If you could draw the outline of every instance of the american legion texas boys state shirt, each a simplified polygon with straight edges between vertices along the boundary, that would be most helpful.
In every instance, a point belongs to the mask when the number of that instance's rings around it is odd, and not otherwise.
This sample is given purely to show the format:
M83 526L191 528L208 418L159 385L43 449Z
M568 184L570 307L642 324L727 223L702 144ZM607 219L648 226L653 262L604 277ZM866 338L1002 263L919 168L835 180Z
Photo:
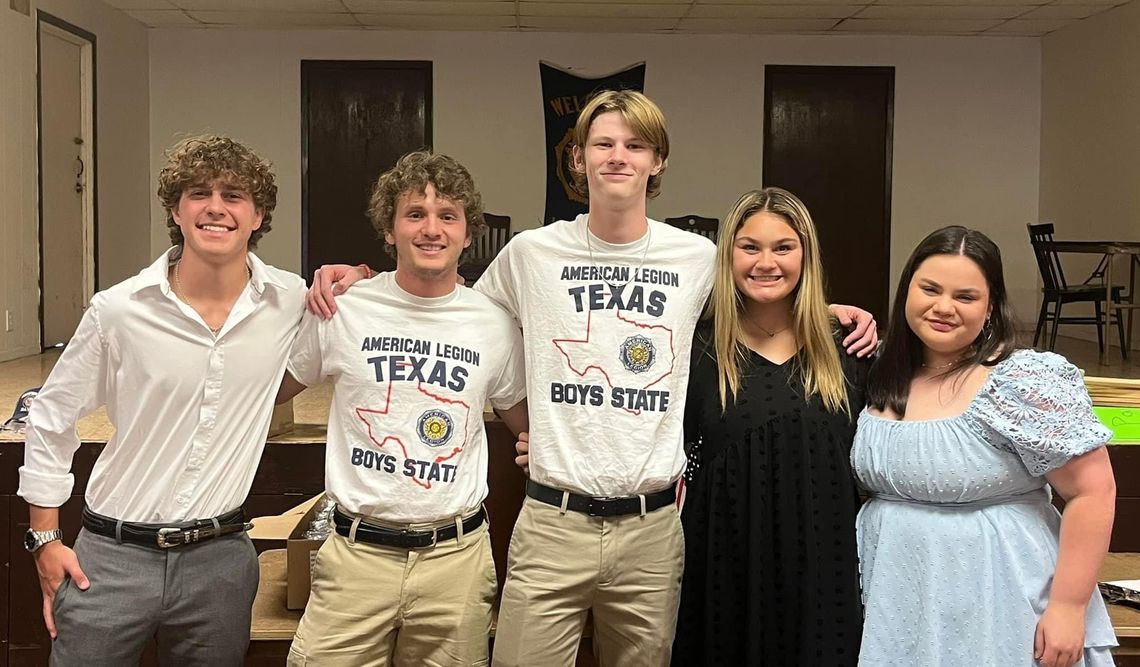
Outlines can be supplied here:
M326 492L345 512L397 523L416 523L442 520L478 508L487 495L487 446L482 412L488 400L495 409L511 408L525 398L526 390L520 332L511 317L483 295L460 285L446 297L420 298L398 287L394 273L382 273L337 297L338 312L326 322L306 311L287 370L300 382L309 387L330 376L334 383L326 451Z
M651 220L647 234L632 243L616 245L604 242L588 231L586 214L575 219L520 233L496 257L475 287L508 310L522 325L526 356L530 426L530 474L539 483L591 495L610 496L644 493L663 489L679 477L684 468L683 416L693 331L711 288L715 247L707 238Z

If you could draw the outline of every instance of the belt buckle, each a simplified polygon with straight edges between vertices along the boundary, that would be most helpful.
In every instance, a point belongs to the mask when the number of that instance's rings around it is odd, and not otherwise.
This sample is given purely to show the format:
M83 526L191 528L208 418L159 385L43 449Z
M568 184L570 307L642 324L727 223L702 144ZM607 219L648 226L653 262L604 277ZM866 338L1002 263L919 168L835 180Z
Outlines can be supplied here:
M170 536L177 535L181 537L183 529L175 527L163 527L158 529L156 537L157 547L164 549L179 546L184 543L180 538L175 542L168 539Z
M413 549L427 549L434 548L438 542L438 528L434 527L431 530L431 541L428 545L411 547ZM426 531L410 531L406 529L402 532L406 535L417 532L428 532Z
M173 547L186 545L198 542L203 536L199 528L190 528L164 527L159 529L156 536L156 540L159 547L165 549ZM172 540L170 536L176 536L178 539Z
M590 496L588 501L586 515L598 518L605 518L609 516L604 510L606 505L611 502L619 499L618 497L600 496Z

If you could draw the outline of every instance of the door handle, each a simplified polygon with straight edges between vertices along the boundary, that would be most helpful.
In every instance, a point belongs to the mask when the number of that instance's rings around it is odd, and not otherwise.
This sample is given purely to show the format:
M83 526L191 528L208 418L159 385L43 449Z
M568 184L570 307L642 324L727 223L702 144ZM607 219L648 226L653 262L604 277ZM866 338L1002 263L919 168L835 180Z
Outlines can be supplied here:
M77 164L75 192L80 193L84 190L83 176L85 172L85 163L81 157L77 156L76 160Z

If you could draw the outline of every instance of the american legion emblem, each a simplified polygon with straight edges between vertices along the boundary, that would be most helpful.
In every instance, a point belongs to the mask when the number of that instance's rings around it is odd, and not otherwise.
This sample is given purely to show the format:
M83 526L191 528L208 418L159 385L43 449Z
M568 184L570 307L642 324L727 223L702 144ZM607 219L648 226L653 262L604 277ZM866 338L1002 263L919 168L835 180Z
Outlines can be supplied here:
M429 409L420 416L417 423L417 432L421 441L430 447L438 447L446 444L453 434L453 421L449 414L439 409Z
M650 369L656 360L656 350L652 341L647 337L640 335L634 335L629 337L621 344L619 357L626 369L634 373L642 373Z

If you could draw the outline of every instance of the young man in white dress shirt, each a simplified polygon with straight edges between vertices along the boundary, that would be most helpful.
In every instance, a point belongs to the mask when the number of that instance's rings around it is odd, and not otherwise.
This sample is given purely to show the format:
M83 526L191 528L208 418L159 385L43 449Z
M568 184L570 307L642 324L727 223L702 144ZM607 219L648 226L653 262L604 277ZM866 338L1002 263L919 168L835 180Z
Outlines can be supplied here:
M375 185L368 213L388 252L396 257L396 270L363 282L339 300L339 314L327 321L305 314L278 400L283 400L329 376L335 380L326 454L326 492L336 503L335 530L320 550L314 565L312 592L289 654L290 665L486 665L492 605L498 587L483 501L487 494L488 453L482 412L488 400L515 434L526 429L526 384L520 332L511 317L482 294L457 284L457 267L462 251L485 229L481 199L467 170L449 156L416 151L401 158Z
M241 665L249 639L250 609L258 581L258 565L241 510L262 453L276 393L297 328L304 297L304 283L298 276L266 265L250 252L269 227L278 192L270 166L246 147L222 136L188 138L172 148L158 182L174 247L137 275L96 295L31 409L19 493L31 506L26 548L34 553L44 599L44 619L53 638L52 665L135 665L148 640L155 637L162 664ZM76 433L77 420L104 404L116 432L99 457L87 486L83 526L72 551L61 540L58 509L72 493L71 459L80 443Z

